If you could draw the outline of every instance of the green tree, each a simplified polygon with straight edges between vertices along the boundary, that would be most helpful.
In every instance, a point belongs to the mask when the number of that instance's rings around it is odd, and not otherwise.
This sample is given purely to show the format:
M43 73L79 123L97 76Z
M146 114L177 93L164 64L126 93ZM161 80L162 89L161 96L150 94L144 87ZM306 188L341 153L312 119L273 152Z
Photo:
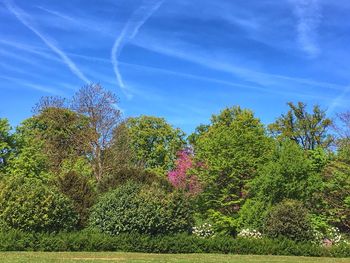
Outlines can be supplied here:
M91 131L86 117L78 114L68 109L60 108L45 108L38 114L24 121L17 129L15 134L17 143L17 149L11 164L11 170L21 174L34 174L38 175L42 172L50 172L58 174L65 160L78 160L78 158L88 158L91 152L89 142Z
M8 164L6 171L9 175L15 175L20 174L24 176L31 177L43 177L47 178L49 175L49 160L47 155L45 155L43 150L44 146L44 141L39 139L37 135L37 132L34 128L34 121L31 117L20 124L16 129L14 136L16 143L15 151L12 152Z
M322 191L323 187L322 177L319 172L319 166L314 164L314 157L311 158L298 144L290 140L286 140L280 144L278 143L271 159L264 166L260 167L257 177L250 183L249 200L244 206L240 214L240 222L243 227L252 227L261 228L265 219L268 208L286 199L292 199L302 201L306 206L315 210L317 209L316 204L318 203L317 194ZM250 211L256 211L253 213Z
M321 211L327 218L330 223L349 233L350 231L350 161L338 158L333 161L327 165L325 169L323 174L324 184L324 188L322 192L320 200L323 205Z
M174 165L176 158L176 153L185 146L184 134L179 128L174 128L162 118L147 116L142 116L134 118L129 118L126 122L127 135L128 139L127 142L132 151L133 159L133 163L137 164L147 169L153 170L165 175L166 171L170 170Z
M79 228L83 228L86 225L89 214L89 210L95 202L96 198L96 193L94 185L90 179L89 181L89 177L85 176L77 171L72 170L62 174L57 178L57 186L61 193L67 196L73 203L75 212L79 215L78 226Z
M38 115L32 117L33 125L31 128L33 128L38 140L43 141L43 150L45 154L49 159L51 169L57 173L65 160L74 160L80 157L88 157L91 153L91 148L88 140L91 138L92 131L90 127L88 118L72 111L68 109L60 108L46 108Z
M273 124L269 125L269 129L273 136L279 139L283 139L288 138L294 141L300 145L306 150L313 150L318 147L327 148L333 140L331 136L327 133L332 123L330 119L326 117L326 111L321 109L318 105L314 106L312 113L307 112L306 104L300 102L296 105L289 101L288 105L291 109L284 116L284 114Z
M204 185L202 196L203 207L207 209L213 209L225 215L233 215L238 211L246 198L247 192L247 185L256 175L258 166L265 162L269 151L270 139L265 135L265 130L259 119L255 118L253 112L237 107L225 108L219 115L213 115L210 125L201 131L194 145L195 154L197 159L204 164L198 173L200 179Z
M10 133L11 128L7 119L1 119L0 117L0 172L4 170L8 162L8 158L9 158L12 151L13 151L14 145L14 139L12 135Z

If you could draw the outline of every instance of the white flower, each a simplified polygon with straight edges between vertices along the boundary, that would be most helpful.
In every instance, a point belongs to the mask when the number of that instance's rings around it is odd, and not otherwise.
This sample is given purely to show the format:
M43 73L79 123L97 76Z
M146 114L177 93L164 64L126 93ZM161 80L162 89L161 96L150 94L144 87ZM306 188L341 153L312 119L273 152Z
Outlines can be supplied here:
M197 226L193 227L192 230L192 234L196 235L196 236L204 238L208 238L214 235L214 230L212 229L212 225L207 223L204 223L204 224Z
M243 229L239 232L237 236L243 238L247 238L258 239L262 238L262 234L258 231L254 229L251 229L253 230L246 228L248 229Z

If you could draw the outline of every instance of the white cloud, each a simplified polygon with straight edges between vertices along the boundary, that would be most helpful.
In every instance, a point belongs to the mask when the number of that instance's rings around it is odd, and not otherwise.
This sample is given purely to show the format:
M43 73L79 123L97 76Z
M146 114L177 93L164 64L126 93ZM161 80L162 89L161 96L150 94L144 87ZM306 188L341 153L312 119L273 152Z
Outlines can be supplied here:
M289 0L293 4L294 13L297 19L297 37L299 44L304 52L305 52L311 57L315 57L319 55L320 51L318 40L318 29L321 22L322 15L321 14L321 8L319 0Z

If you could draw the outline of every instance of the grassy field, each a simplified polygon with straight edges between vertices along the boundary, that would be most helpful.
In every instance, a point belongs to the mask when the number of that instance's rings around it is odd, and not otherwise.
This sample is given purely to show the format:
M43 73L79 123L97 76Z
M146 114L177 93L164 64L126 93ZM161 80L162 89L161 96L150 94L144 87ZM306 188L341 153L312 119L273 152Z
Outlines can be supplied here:
M305 257L294 257L272 256L251 256L229 255L205 254L188 254L190 255L182 254L175 255L165 254L153 254L131 253L94 253L90 252L68 253L54 253L32 252L5 252L0 254L0 262L5 263L30 263L34 262L43 263L54 263L58 262L62 263L81 262L94 262L98 263L107 262L198 262L202 263L211 262L223 262L246 263L254 262L265 263L276 262L291 263L332 262L337 263L350 262L350 259L317 258Z

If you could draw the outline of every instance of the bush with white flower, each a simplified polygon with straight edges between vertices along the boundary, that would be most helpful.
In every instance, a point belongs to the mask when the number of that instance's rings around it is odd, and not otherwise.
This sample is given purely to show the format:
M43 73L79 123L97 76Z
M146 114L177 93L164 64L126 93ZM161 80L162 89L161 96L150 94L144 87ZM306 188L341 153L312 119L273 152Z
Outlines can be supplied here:
M243 229L239 232L237 236L243 238L257 239L261 239L262 238L262 234L258 231L254 229L250 229L246 228L248 229Z
M348 242L341 234L339 229L337 227L331 226L327 222L326 218L322 217L323 216L312 215L310 219L311 219L312 225L313 243L318 244L322 246L330 246L343 244Z
M329 227L324 230L326 231L321 231L317 229L314 229L313 231L315 243L322 245L327 245L329 242L329 245L338 245L342 243L347 243L349 242L345 240L337 227Z
M214 235L214 231L212 225L208 223L204 223L204 224L197 226L193 227L192 230L192 234L193 234L199 237L204 238L209 238L213 236Z

